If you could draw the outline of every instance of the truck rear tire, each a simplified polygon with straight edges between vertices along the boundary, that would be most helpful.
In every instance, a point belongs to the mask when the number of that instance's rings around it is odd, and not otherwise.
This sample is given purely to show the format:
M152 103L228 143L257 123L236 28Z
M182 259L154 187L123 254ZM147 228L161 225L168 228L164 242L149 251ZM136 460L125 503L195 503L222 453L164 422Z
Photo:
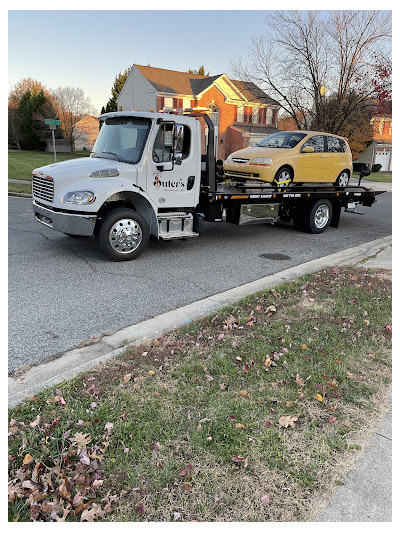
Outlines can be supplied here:
M110 211L104 215L96 232L96 243L98 248L110 259L114 261L128 261L136 258L144 251L148 244L150 236L149 227L145 219L138 213L132 209L122 208L117 208Z
M330 224L332 217L333 210L331 202L328 200L321 199L311 203L304 208L303 227L303 231L310 233L317 234L324 232Z

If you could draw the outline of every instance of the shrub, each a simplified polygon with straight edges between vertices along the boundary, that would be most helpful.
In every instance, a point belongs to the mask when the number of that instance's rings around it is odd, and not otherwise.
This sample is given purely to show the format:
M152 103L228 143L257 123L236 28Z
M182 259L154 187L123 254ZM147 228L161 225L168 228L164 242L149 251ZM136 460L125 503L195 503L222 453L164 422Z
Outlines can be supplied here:
M382 167L382 165L380 164L374 164L372 167L372 172L379 172Z

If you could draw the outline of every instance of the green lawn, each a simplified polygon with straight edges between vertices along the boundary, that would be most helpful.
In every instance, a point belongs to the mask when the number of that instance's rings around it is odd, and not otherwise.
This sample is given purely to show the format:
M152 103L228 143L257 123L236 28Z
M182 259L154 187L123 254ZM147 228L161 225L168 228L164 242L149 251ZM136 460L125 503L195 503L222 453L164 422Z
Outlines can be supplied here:
M391 273L355 267L334 267L258 293L215 314L141 346L129 348L123 356L39 394L9 412L9 521L91 521L98 519L115 521L205 521L276 522L313 520L317 502L341 482L353 455L360 449L388 403L390 393L391 337Z
M374 172L376 173L371 173L370 175L365 177L365 179L371 181L380 182L391 183L392 181L392 173L386 172ZM359 172L353 172L352 177L358 179L359 177Z
M48 152L26 151L12 150L8 149L8 177L10 178L24 180L31 180L31 176L32 170L38 167L54 163L54 157L53 153ZM61 153L57 154L57 162L58 162L81 157L88 157L91 152L83 151L70 153Z

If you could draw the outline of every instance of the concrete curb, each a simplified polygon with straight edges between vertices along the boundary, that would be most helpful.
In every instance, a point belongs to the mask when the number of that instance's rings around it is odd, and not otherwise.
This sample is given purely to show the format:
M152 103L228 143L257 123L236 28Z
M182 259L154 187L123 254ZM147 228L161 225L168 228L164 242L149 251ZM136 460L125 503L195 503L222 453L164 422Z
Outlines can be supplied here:
M68 351L58 358L32 367L23 373L23 377L17 378L10 377L8 381L9 387L9 406L14 406L24 399L47 387L71 378L94 367L98 364L121 354L126 349L127 345L137 345L147 340L156 338L165 333L197 319L208 315L222 308L258 291L275 286L281 283L318 270L328 266L337 266L349 264L356 264L368 258L375 256L385 249L391 246L393 236L387 236L382 238L286 269L280 272L192 303L142 322L120 330L110 335L104 335L96 343Z
M32 198L32 195L30 195L26 193L8 192L8 196L19 197L28 198Z

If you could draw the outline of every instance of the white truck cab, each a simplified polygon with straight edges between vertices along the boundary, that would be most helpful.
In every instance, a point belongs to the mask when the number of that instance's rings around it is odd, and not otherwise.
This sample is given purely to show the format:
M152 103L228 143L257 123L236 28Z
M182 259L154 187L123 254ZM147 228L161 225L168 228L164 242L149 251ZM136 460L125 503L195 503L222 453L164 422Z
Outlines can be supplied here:
M197 236L197 215L193 212L199 201L201 166L200 122L192 117L149 112L114 112L101 115L102 126L90 157L70 160L45 166L34 170L32 174L33 210L38 221L68 235L91 235L95 233L99 246L108 257L115 260L132 259L140 254L147 245L150 234L158 238L168 239Z

